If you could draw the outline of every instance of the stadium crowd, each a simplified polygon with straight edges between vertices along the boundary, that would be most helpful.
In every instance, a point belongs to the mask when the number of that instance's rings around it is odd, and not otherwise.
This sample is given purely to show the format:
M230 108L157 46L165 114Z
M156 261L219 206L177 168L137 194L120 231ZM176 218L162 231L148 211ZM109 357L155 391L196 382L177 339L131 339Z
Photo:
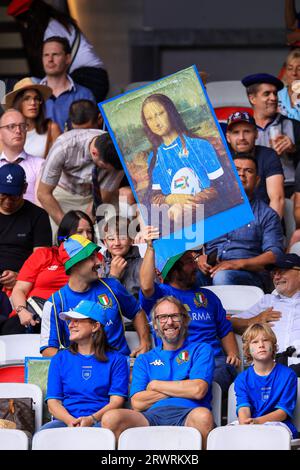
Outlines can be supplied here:
M241 79L249 100L249 109L231 112L222 128L234 166L254 215L252 221L199 247L174 256L161 274L155 263L155 241L161 235L156 227L145 225L138 216L134 235L128 209L136 202L110 134L103 130L103 120L96 104L108 95L108 76L103 63L72 18L59 12L41 0L12 0L7 11L21 26L33 75L20 79L6 95L0 121L0 278L1 288L0 335L39 333L42 356L51 357L46 400L53 420L44 424L43 429L65 426L101 426L112 430L117 438L126 429L139 426L172 425L194 427L200 431L204 445L214 425L211 406L213 381L220 385L225 401L230 386L234 381L237 400L237 423L244 425L274 423L288 428L292 439L299 435L292 421L297 399L297 379L300 375L300 302L300 258L296 246L300 239L300 115L299 111L300 57L296 34L300 37L299 18L290 16L289 41L295 45L288 55L280 78L259 70ZM143 108L144 127L156 135L157 160L162 158L161 142L171 144L179 137L184 153L192 138L173 130L165 101L156 99L156 109L150 100ZM261 300L246 311L231 315L226 310L210 285L249 285L261 288ZM160 178L165 176L153 165L147 191L153 204L168 203L173 207L180 202L171 194L164 194ZM288 238L284 204L287 199L293 202L296 231ZM217 192L209 178L201 196L192 203L205 203L207 197L218 198ZM138 339L136 348L130 351L126 338L126 331L135 331ZM243 335L246 366L241 356L235 335ZM34 312L28 307L32 299L41 302L42 313ZM116 213L100 213L104 204L116 209ZM126 401L130 382L130 402ZM210 145L203 152L212 152Z

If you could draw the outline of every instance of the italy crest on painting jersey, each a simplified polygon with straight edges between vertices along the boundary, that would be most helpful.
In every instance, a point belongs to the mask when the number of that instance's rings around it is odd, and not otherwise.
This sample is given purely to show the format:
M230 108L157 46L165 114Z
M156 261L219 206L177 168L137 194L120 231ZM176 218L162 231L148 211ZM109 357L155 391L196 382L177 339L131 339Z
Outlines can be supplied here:
M195 293L195 295L194 302L197 307L207 307L208 301L204 294L199 292L200 293Z
M180 364L185 363L183 362L188 362L190 358L189 356L189 352L186 350L182 351L178 354L178 355L176 359L177 363Z
M105 294L101 294L103 295L99 295L98 298L99 302L103 308L110 308L112 305L112 299L107 296L109 295Z

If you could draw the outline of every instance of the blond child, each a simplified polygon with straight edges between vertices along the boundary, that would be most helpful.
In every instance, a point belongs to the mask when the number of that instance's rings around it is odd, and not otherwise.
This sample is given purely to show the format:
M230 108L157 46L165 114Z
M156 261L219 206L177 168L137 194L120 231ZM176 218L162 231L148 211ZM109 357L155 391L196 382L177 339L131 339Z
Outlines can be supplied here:
M271 328L266 324L255 323L249 326L242 337L245 357L250 367L236 377L234 385L237 402L237 411L239 424L245 425L254 424L277 424L285 426L290 430L292 438L297 438L298 434L297 430L291 421L296 404L297 394L297 377L293 370L281 364L276 364L275 360L275 356L277 348L277 340L275 335Z

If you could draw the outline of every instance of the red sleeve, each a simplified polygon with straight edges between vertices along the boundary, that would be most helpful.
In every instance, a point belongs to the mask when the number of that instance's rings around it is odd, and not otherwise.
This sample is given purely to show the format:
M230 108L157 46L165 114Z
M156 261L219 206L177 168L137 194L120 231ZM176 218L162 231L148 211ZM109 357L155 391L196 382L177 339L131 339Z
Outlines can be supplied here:
M41 247L34 251L24 263L17 277L17 280L22 281L29 282L34 284L39 273L44 266L49 264L51 257L51 248L45 247Z

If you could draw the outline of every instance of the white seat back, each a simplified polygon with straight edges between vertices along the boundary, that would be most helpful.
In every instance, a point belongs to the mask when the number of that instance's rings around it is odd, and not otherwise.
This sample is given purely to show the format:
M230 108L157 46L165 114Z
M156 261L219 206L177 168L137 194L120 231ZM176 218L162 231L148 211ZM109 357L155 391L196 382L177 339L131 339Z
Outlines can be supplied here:
M234 383L232 383L229 388L228 393L227 415L227 423L229 424L233 421L237 419L236 408L236 397L234 389Z
M224 308L229 314L239 313L248 309L258 302L264 294L263 290L258 287L254 286L242 285L218 285L214 286L205 286L204 288L210 290L216 294L221 301Z
M127 429L120 435L118 443L118 450L201 450L202 440L200 432L196 429L191 427L177 426L151 426L147 427L139 427Z
M207 450L290 450L291 446L290 434L288 430L282 426L270 425L257 425L253 426L249 425L234 425L232 426L225 426L216 428L209 433L207 444Z
M4 355L1 351L3 344L0 348L0 362L24 361L26 356L32 356L37 357L41 356L40 351L40 334L20 334L16 335L1 335L0 340L4 345ZM4 360L1 359L4 357Z
M0 364L5 362L6 354L6 347L4 341L3 342L0 338Z
M58 428L42 430L34 435L32 445L32 450L114 450L116 445L114 433L108 429L92 427L72 428L64 427L66 428Z
M125 331L125 337L129 348L131 352L139 346L140 342L138 335L136 331ZM152 346L153 346L153 342L152 342ZM152 338L151 337L151 342L152 340Z
M206 83L206 89L211 102L214 108L220 107L231 106L241 106L250 107L245 88L239 80L234 80L232 81L214 81Z
M216 426L221 426L222 405L222 390L219 384L213 381L212 386L212 411L214 419Z
M35 411L35 432L41 427L42 423L42 410L43 402L42 391L37 385L24 383L0 383L0 398L24 398L31 397L33 400L33 408Z
M18 430L6 429L0 429L0 450L28 450L28 448L29 444L27 435L22 431Z

